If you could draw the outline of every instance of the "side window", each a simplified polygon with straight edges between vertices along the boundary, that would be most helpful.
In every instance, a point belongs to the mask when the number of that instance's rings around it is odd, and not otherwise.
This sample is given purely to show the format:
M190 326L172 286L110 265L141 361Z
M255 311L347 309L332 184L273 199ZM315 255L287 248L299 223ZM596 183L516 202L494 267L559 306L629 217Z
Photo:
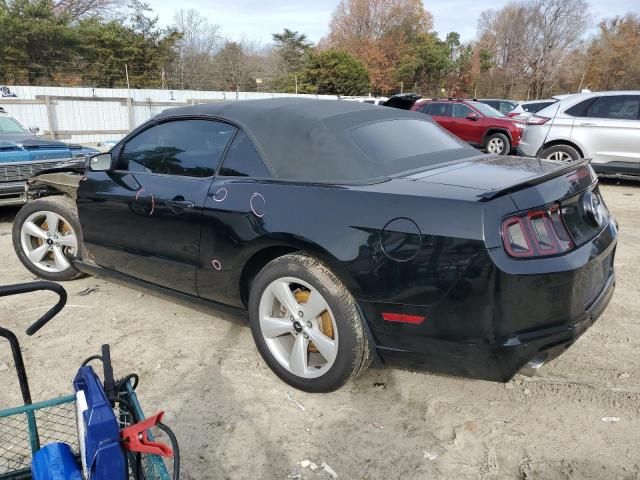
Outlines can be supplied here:
M430 110L431 104L427 103L419 107L418 111L425 114L429 115L430 114Z
M525 111L531 113L535 113L544 108L552 104L554 102L542 102L538 103L532 103L524 105L522 107Z
M499 111L505 115L512 111L515 107L515 105L510 102L498 102L499 104Z
M636 120L639 118L640 102L640 96L628 95L616 95L614 96L603 96L598 98L589 108L589 117L596 118L620 119L627 120Z
M430 115L435 116L440 116L451 117L451 104L447 103L432 103L430 110Z
M154 126L140 133L125 144L120 155L118 168L125 170L161 174L196 177L206 177L213 176L228 142L235 132L236 128L231 125L222 122L192 119L194 120L174 120Z
M225 176L243 176L263 178L272 176L249 138L243 131L239 131L232 143L224 160L220 171L220 175Z
M484 101L482 102L488 105L497 110L500 110L499 102L495 101Z
M472 109L465 105L461 104L453 104L452 107L452 117L457 118L466 118L470 113L474 113Z
M564 112L570 115L577 117L587 117L589 108L594 102L597 99L591 98L578 103L571 107Z

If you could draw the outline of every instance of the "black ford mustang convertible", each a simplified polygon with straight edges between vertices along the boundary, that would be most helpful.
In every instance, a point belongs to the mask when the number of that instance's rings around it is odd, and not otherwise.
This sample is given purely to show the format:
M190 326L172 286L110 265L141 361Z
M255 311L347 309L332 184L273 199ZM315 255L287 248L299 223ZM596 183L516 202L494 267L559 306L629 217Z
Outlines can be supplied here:
M265 361L281 379L300 389L318 392L332 391L374 362L505 382L524 367L539 366L565 350L597 319L611 298L614 286L613 262L618 230L598 191L597 179L587 162L564 163L479 154L421 114L353 102L280 99L210 104L168 110L136 129L108 153L94 156L85 163L39 174L28 182L31 201L19 212L14 225L14 248L25 266L37 275L52 280L69 280L83 273L109 277L190 301L247 314L255 341Z

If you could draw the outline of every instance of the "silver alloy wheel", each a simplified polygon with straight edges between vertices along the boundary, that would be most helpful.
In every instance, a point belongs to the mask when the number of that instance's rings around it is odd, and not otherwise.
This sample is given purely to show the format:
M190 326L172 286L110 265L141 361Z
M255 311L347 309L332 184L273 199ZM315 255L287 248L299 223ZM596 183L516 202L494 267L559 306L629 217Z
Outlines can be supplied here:
M564 162L569 162L573 161L573 158L567 153L563 151L556 151L547 156L546 159Z
M68 257L74 257L78 251L77 238L76 234L68 221L58 214L50 211L38 211L28 217L21 227L21 245L24 253L32 264L43 271L54 273L59 273L66 270L71 266Z
M319 292L305 281L292 277L283 277L269 284L262 294L259 306L259 317L261 333L270 352L280 365L296 376L308 379L320 377L328 371L334 363L338 353L338 334L335 318L327 302ZM305 301L301 301L300 292L304 292Z
M505 145L503 140L499 138L495 137L497 138L493 138L488 142L487 147L487 152L490 153L496 154L500 154L504 151Z

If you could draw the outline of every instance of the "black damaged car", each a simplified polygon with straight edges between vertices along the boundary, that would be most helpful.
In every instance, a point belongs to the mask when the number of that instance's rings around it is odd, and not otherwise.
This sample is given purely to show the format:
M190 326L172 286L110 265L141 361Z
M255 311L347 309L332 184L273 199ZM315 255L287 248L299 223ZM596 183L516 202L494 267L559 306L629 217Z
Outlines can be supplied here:
M136 129L108 153L92 157L86 165L38 175L29 181L30 202L18 213L13 230L14 247L25 267L45 279L70 280L82 273L107 277L192 302L246 315L261 356L281 379L300 389L317 392L333 391L368 367L373 360L383 365L401 365L472 378L506 381L525 367L537 367L564 351L599 317L613 294L617 226L600 195L596 176L586 161L568 164L525 158L484 155L449 134L423 114L362 104L289 98L211 104L168 110Z

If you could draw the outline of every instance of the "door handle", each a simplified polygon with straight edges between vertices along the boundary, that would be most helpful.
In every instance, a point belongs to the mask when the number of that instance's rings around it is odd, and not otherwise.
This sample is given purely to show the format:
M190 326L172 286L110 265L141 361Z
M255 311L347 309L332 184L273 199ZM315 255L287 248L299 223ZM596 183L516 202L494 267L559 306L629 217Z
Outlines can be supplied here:
M190 201L184 200L168 200L164 203L171 208L183 209L186 208L193 208L195 205L195 203Z
M586 127L594 127L597 125L594 123L580 123L579 126Z

